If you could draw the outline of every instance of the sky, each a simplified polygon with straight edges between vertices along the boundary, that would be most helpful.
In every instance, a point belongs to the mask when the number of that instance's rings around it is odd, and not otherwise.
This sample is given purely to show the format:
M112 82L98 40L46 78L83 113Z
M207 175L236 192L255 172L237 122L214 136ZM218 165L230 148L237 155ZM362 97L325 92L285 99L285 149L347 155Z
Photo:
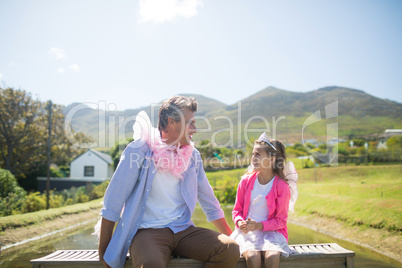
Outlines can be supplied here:
M42 101L51 100L55 103L65 105L77 102L97 104L104 102L112 109L122 110L137 108L161 101L179 93L200 94L227 104L233 104L269 86L296 92L306 92L329 86L339 86L362 90L377 97L402 103L402 1L398 0L238 0L115 0L0 0L0 86L26 90Z

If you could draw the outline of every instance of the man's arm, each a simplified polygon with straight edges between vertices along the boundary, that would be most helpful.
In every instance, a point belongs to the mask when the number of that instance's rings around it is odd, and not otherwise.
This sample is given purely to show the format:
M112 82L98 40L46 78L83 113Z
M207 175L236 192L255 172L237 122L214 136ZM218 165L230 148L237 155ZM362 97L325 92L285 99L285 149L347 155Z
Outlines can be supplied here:
M222 218L217 220L211 221L215 226L218 230L220 232L228 236L230 236L232 232L232 231L230 227L225 219L226 218Z
M110 221L102 217L101 227L100 234L98 250L99 256L99 260L106 266L104 267L109 267L105 261L104 261L103 257L109 243L112 237L114 227L116 222Z

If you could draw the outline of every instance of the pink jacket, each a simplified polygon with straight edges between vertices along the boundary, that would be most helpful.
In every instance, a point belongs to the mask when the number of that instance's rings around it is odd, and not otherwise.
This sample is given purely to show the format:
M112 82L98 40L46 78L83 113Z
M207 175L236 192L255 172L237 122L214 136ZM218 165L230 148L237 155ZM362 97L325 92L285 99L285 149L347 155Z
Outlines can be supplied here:
M290 193L288 184L277 176L275 176L272 188L266 197L269 213L268 219L262 222L263 226L263 231L276 231L282 234L288 242L287 223L289 205ZM258 172L254 172L244 178L239 182L234 210L232 211L233 219L237 229L237 222L241 220L246 220L250 204L251 194L255 181L258 175Z

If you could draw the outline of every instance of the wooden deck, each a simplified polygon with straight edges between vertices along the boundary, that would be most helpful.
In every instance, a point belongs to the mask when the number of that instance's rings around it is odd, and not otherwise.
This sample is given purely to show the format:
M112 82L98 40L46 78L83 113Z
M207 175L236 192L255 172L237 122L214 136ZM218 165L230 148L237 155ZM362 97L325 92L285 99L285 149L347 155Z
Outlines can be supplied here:
M330 243L326 244L317 244L295 245L289 245L293 253L287 258L281 257L280 268L289 268L294 267L301 268L305 267L326 268L346 267L350 268L354 267L354 252L343 248L335 243ZM97 250L59 250L42 258L31 260L33 268L43 268L47 267L58 268L74 267L93 268L98 268L103 267L98 258L98 254ZM168 268L199 268L203 267L203 262L185 258L173 258L169 261ZM245 260L241 257L235 268L246 268ZM128 254L125 268L131 268L131 260Z

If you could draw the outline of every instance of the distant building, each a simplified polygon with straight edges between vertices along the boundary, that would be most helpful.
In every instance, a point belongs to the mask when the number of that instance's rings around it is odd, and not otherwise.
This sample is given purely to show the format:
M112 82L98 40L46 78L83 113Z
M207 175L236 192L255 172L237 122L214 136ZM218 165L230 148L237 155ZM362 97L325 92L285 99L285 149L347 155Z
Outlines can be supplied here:
M300 142L305 145L308 143L314 146L314 147L318 147L321 144L323 144L323 142L320 142L315 139L305 139Z
M94 150L90 149L89 150L76 158L71 162L70 167L70 178L90 178L101 179L105 180L112 177L113 173L113 162L110 155Z
M50 178L50 190L55 189L58 191L65 189L69 189L74 186L75 187L85 186L89 183L95 184L99 184L106 180L110 179L112 176L114 171L113 168L113 162L111 156L107 154L91 149L88 150L88 151L75 158L70 164L70 177L58 178ZM38 190L42 192L46 190L46 185L47 177L38 177Z
M377 149L386 149L387 147L386 143L388 139L394 136L397 136L402 135L402 129L389 129L385 130L384 134L380 135L378 139Z

